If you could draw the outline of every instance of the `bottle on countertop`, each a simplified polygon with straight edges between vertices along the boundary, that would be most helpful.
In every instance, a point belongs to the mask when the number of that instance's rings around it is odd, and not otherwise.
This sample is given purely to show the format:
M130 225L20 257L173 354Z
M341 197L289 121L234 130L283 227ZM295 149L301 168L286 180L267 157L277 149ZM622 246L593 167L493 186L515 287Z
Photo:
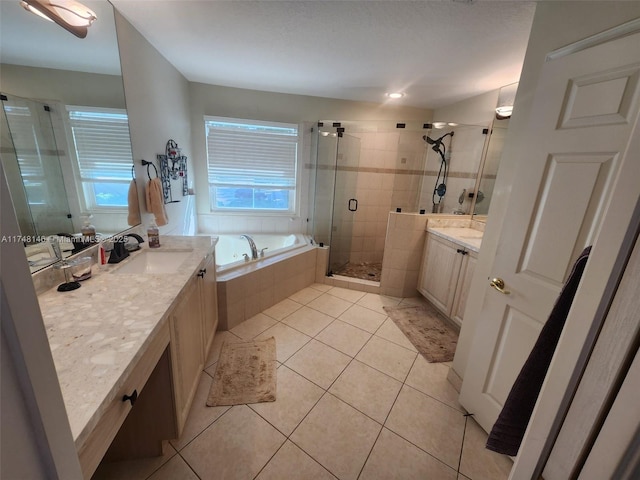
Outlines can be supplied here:
M151 222L147 229L148 242L149 248L155 248L160 247L160 243L159 230L155 222Z
M90 222L91 214L85 216L84 223L81 228L82 240L83 243L96 243L96 230L94 226Z

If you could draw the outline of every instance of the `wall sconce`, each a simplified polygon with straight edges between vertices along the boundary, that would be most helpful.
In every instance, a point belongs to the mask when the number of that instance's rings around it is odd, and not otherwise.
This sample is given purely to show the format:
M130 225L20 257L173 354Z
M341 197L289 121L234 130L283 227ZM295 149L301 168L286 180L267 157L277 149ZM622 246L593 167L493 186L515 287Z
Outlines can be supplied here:
M510 118L512 114L517 90L519 82L517 82L512 84L501 87L499 92L499 96L498 103L496 109L496 118L500 120Z
M80 3L73 0L21 0L21 6L25 9L59 25L71 33L80 38L85 38L89 28L97 18L94 12Z

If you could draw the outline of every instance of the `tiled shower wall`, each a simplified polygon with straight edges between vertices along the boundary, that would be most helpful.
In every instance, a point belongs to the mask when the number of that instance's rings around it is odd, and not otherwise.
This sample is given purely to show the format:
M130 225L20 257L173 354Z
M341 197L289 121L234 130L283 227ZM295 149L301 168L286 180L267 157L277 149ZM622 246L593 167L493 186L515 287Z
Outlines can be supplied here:
M404 211L417 211L418 194L425 160L425 144L421 137L423 133L419 131L390 130L386 127L370 128L364 131L355 131L347 126L347 133L357 137L361 140L361 150L357 186L358 209L354 216L353 238L350 259L352 263L369 262L381 263L383 256L388 216L389 212L400 208Z
M483 126L459 125L461 126L430 130L429 136L435 139L451 131L455 132L453 137L448 137L444 140L448 154L450 153L448 178L446 182L446 194L443 198L441 210L435 213L451 214L455 211L466 214L470 214L471 198L467 195L474 190L483 150L487 135ZM433 192L441 162L441 156L429 147L427 157L427 166L422 187L419 204L419 209L425 209L427 213L432 212L433 202L432 203ZM462 198L463 202L459 203Z

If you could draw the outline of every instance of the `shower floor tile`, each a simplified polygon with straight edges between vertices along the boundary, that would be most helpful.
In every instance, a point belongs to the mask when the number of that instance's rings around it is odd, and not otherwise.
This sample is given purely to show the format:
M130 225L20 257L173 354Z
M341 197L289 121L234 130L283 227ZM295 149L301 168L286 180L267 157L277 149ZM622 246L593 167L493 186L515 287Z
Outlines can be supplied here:
M382 269L382 263L370 263L366 262L360 263L352 263L350 262L341 268L333 272L334 275L338 275L366 280L380 282L380 278Z

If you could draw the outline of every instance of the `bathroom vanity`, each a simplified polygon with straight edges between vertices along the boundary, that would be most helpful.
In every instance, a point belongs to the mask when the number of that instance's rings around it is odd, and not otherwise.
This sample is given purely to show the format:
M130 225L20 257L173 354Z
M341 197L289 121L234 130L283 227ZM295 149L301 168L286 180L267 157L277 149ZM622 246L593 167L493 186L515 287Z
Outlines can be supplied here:
M483 235L484 224L469 220L459 222L445 222L431 221L427 223L426 236L418 285L418 291L446 316L460 327L462 323L467 297Z
M58 292L54 288L39 295L39 302L72 432L85 478L90 478L103 457L115 460L129 457L161 455L162 440L179 437L184 426L217 325L217 302L214 253L216 237L177 237L163 236L161 248L151 250L146 246L119 264L95 266L92 278L81 283L82 287L71 292ZM153 257L160 252L164 257Z

